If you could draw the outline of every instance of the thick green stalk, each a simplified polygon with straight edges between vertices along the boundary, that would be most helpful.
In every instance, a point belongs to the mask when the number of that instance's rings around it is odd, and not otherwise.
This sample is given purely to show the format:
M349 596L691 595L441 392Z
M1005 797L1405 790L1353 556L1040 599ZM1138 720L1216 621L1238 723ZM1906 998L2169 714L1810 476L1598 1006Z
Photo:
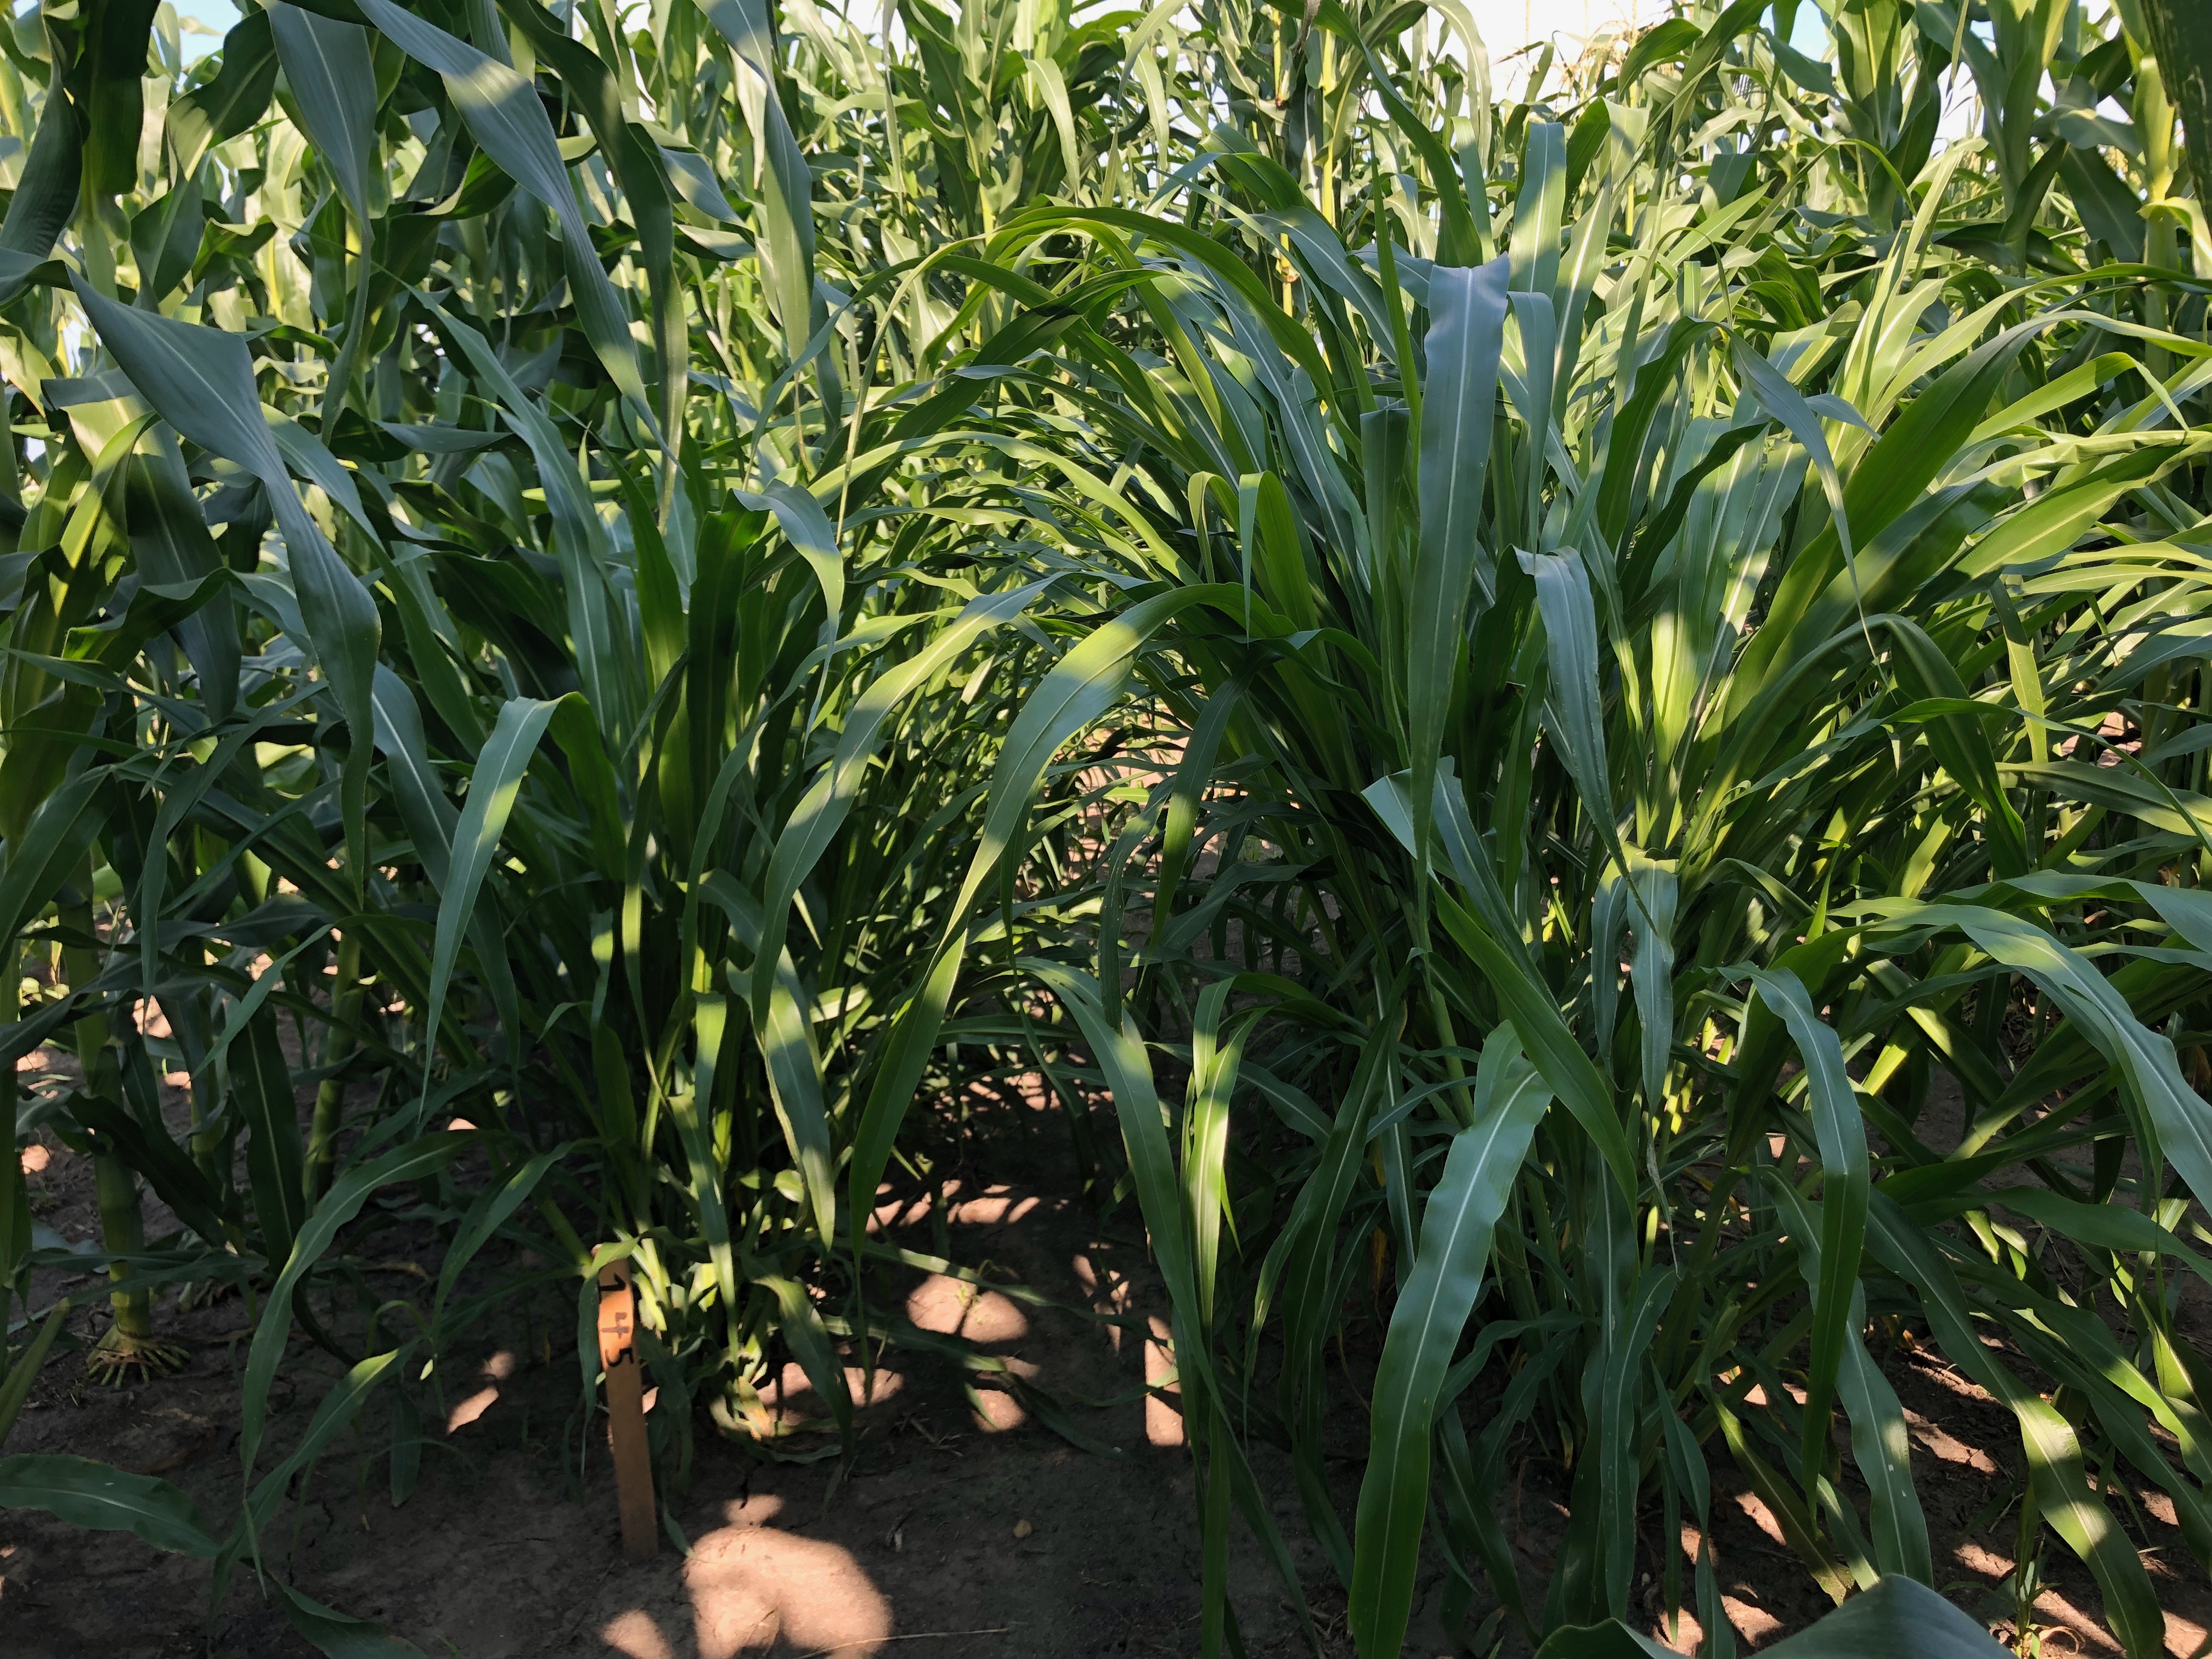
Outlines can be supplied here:
M127 1164L103 1151L92 1155L103 1247L112 1255L135 1255L143 1248L143 1225L137 1177ZM87 1092L111 1101L119 1100L119 1078L106 1015L94 1013L77 1019L72 1034ZM112 1357L107 1363L125 1362L154 1336L150 1292L140 1290L114 1292L110 1298L114 1324L101 1349ZM88 941L95 938L96 921L91 899L94 875L89 860L78 870L74 888L64 891L58 909L63 930ZM96 945L69 943L64 948L64 972L73 990L83 987L99 975L100 955ZM112 1281L128 1278L135 1269L119 1261L108 1268Z

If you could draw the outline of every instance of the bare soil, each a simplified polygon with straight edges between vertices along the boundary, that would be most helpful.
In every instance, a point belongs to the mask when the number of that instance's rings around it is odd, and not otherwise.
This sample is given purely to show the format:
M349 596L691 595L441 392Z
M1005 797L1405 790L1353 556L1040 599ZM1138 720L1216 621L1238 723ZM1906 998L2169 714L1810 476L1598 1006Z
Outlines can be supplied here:
M1066 1405L1067 1425L1102 1451L1080 1450L1002 1391L973 1387L951 1361L894 1348L883 1354L849 1462L825 1435L793 1437L818 1462L775 1462L696 1421L696 1466L668 1504L683 1538L641 1566L621 1562L602 1423L583 1417L574 1301L567 1292L512 1305L475 1352L420 1389L428 1445L412 1494L393 1504L389 1402L378 1401L315 1467L261 1542L267 1569L326 1605L379 1621L434 1659L681 1659L1195 1655L1200 1600L1193 1480L1173 1405L1141 1388L1168 1375L1161 1302L1127 1202L1103 1224L1077 1188L1058 1105L1011 1089L958 1136L937 1214L918 1193L886 1194L880 1236L1054 1299L1046 1306L910 1269L884 1275L871 1293L924 1328L966 1336ZM273 1659L313 1654L245 1561L212 1607L209 1565L27 1510L0 1511L0 1652L11 1659ZM164 1296L159 1321L191 1356L179 1375L112 1389L85 1377L81 1356L106 1323L94 1280L42 1275L39 1302L68 1289L94 1304L76 1316L6 1449L80 1454L172 1480L221 1533L239 1512L238 1380L251 1328L237 1297L180 1310ZM1910 1414L1920 1486L1948 1593L2013 1643L2020 1612L1993 1589L2013 1569L2019 1516L2002 1504L2021 1455L2009 1415L1930 1352L1909 1344L1881 1357ZM1808 1624L1828 1607L1761 1504L1716 1457L1714 1541L1729 1617L1751 1650ZM2212 1624L2212 1591L2184 1548L2164 1498L2130 1486L2177 1659L2191 1659ZM2027 1636L2045 1655L2116 1653L2087 1571L2052 1545ZM1285 1463L1260 1448L1255 1469L1304 1578L1326 1659L1349 1656L1340 1590L1306 1529ZM1246 1652L1273 1659L1312 1651L1275 1574L1238 1525L1230 1581ZM1498 1502L1535 1601L1557 1549L1565 1494L1534 1446ZM41 1222L66 1241L97 1237L89 1164L48 1139L46 1167L31 1178ZM338 1364L301 1337L279 1383L264 1472L303 1427ZM1328 1468L1340 1515L1350 1517L1367 1427L1349 1384ZM1439 1621L1443 1569L1425 1560L1407 1655L1458 1655ZM1527 1655L1521 1634L1480 1598L1468 1627L1486 1626L1485 1654ZM1343 1349L1350 1378L1371 1368L1376 1331L1356 1319ZM779 1406L797 1419L821 1414L793 1366ZM370 1266L398 1290L421 1271L403 1249ZM1659 1636L1660 1585L1644 1583L1639 1622ZM2204 1287L2190 1285L2187 1329L2205 1340ZM1649 1559L1661 1546L1656 1514L1641 1519ZM149 1230L173 1224L149 1198Z

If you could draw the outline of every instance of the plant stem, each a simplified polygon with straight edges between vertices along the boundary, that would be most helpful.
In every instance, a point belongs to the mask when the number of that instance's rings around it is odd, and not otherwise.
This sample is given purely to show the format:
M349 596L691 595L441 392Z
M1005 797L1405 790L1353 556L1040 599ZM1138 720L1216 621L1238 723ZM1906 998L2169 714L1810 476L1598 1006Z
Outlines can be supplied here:
M112 1255L136 1254L143 1245L143 1228L136 1179L128 1166L102 1151L92 1154L103 1246ZM80 1018L74 1029L75 1044L82 1071L84 1092L112 1100L119 1097L119 1072L113 1057L106 1015L96 1013ZM58 910L64 930L88 940L94 936L95 921L92 906L93 868L88 858L78 871L74 890L64 890ZM126 1291L111 1295L115 1328L126 1343L153 1336L150 1297L145 1291ZM64 947L64 974L73 990L91 982L99 973L99 952L96 945L71 944ZM108 1269L111 1280L122 1280L132 1269L118 1262Z
M361 952L357 937L349 932L341 937L337 951L336 982L332 997L331 1022L325 1048L324 1066L326 1070L341 1066L358 1046L351 1028L362 1008ZM327 1188L334 1157L336 1136L342 1121L345 1084L342 1075L327 1075L318 1086L307 1158L307 1196L311 1203Z

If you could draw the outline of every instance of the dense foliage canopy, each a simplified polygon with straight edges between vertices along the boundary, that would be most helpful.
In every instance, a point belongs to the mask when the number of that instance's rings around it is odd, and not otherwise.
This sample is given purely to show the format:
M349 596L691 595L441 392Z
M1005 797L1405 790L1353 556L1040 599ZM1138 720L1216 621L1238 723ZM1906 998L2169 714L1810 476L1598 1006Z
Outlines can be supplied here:
M788 1353L844 1415L841 1344L921 1339L864 1297L872 1237L878 1191L964 1075L1036 1067L1055 1080L1098 1203L1139 1209L1168 1293L1205 1530L1206 1652L1236 1644L1227 1539L1248 1525L1303 1595L1247 1449L1283 1445L1366 1655L1399 1651L1425 1531L1454 1576L1448 1618L1493 1604L1530 1634L1626 1617L1639 1571L1730 1652L1709 1554L1639 1556L1638 1505L1706 1530L1712 1459L1732 1462L1832 1595L1937 1573L1885 1350L1910 1329L2018 1418L2024 1523L2085 1559L2130 1659L2163 1650L2132 1488L2165 1493L2199 1572L2212 1568L2212 1373L2173 1324L2212 1195L2212 864L2208 174L2212 21L2189 3L1865 0L1695 4L1632 37L1516 56L1512 98L1459 4L1180 3L1079 18L1060 0L893 1L878 15L743 0L271 3L189 68L167 0L62 0L0 27L0 373L4 387L0 930L25 963L3 1051L70 1045L82 1067L15 1101L17 1137L48 1124L98 1159L114 1313L96 1365L159 1370L161 1289L234 1283L257 1297L240 1449L252 1497L224 1543L161 1486L0 1459L0 1494L234 1561L310 1458L376 1400L403 1464L419 1373L502 1297L631 1256L658 1384L773 1455L795 1451L758 1392ZM1550 1581L1528 1584L1492 1507L1510 1444L1571 1470L1573 1524ZM352 1366L282 1462L261 1457L271 1387L295 1320ZM447 1243L435 1284L383 1301L354 1266L379 1228L428 1220ZM1364 1406L1370 1451L1355 1514L1338 1512L1321 1461L1329 1423ZM0 1284L44 1261L12 1156L0 1172ZM1357 1399L1323 1356L1356 1304L1388 1325ZM654 1413L671 1468L688 1461L690 1413ZM44 1346L0 1390L3 1433ZM143 1237L142 1188L179 1224Z

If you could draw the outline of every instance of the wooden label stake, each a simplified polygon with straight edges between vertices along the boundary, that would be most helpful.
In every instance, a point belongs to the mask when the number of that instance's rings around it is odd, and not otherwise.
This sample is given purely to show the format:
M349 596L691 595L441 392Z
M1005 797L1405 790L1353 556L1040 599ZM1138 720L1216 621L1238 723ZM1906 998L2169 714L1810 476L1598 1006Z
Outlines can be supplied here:
M599 1274L598 1338L605 1380L611 1443L616 1474L624 1559L635 1561L650 1558L655 1552L657 1528L650 1455L644 1419L642 1376L635 1344L635 1300L629 1261L622 1258L609 1264Z

